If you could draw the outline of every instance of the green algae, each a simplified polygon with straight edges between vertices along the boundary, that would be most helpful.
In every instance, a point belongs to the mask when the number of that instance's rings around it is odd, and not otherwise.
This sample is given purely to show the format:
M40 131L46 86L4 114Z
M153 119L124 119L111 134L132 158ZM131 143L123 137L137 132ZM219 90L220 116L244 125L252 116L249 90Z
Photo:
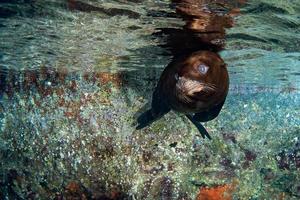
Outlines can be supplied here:
M281 115L288 111L296 117L297 110L289 111L289 105L282 105L278 107L282 112L272 112L272 107L264 100L265 94L255 94L256 101L245 106L245 102L232 94L229 98L224 110L218 120L204 124L212 134L213 140L203 140L192 125L184 117L172 112L145 129L137 132L132 125L135 121L135 114L146 100L133 93L133 99L140 99L136 103L132 102L128 105L128 99L124 97L121 88L112 81L101 83L92 83L79 78L77 82L77 91L81 91L81 95L71 89L67 80L65 85L58 85L66 92L62 95L56 95L56 86L50 87L54 91L45 96L39 93L30 93L25 95L17 92L12 96L4 96L2 104L4 109L2 122L1 145L2 172L7 173L12 170L17 170L18 182L14 183L11 188L17 196L25 198L29 190L37 194L39 198L54 197L64 192L64 188L72 181L77 181L97 196L97 191L101 187L102 194L116 187L128 195L137 199L143 198L154 199L166 194L162 191L169 191L168 195L175 199L183 196L188 199L194 199L200 187L229 184L236 179L238 183L234 196L252 199L266 197L264 193L272 191L273 198L285 192L292 200L297 192L297 186L290 186L286 184L299 179L296 166L288 173L279 169L276 155L283 149L287 149L295 144L295 140L298 136L297 119L294 126L281 126L294 120L285 120ZM280 94L276 93L278 105L293 97L293 93ZM279 122L267 126L263 120ZM279 137L275 134L282 134L289 133L289 137ZM236 113L236 109L244 109L243 113ZM60 103L59 98L64 98L64 104ZM236 108L230 108L229 104L234 104ZM265 119L264 115L267 111L269 117ZM296 99L288 101L297 103ZM277 130L276 125L281 128Z
M25 75L20 72L10 72L13 78L9 82L21 82L11 87L12 91L1 94L0 164L0 198L18 198L53 199L65 194L67 186L74 181L81 185L96 199L117 189L128 199L195 199L200 187L205 186L212 187L237 181L234 199L297 199L299 195L299 166L297 162L300 124L299 119L299 77L292 74L297 72L299 64L298 43L298 29L290 26L297 26L297 5L290 2L272 1L283 13L270 15L268 11L260 14L247 13L253 7L257 8L256 1L251 1L238 18L236 27L228 31L227 50L221 52L228 64L231 78L231 86L228 98L222 111L216 120L206 123L205 126L213 137L212 141L202 139L193 125L182 116L172 112L143 130L136 131L134 126L137 114L143 106L150 101L152 92L161 71L169 61L170 57L160 55L164 50L157 46L161 42L148 36L159 27L179 26L181 22L172 19L154 18L145 14L148 8L169 11L168 2L157 5L148 0L144 5L138 5L135 9L144 14L141 19L129 19L125 16L108 17L102 14L92 14L64 11L62 7L49 9L50 16L45 19L40 17L27 19L14 18L4 23L9 31L1 31L2 45L6 45L6 51L0 63L12 68L32 68L39 69L42 65L51 66L59 72L63 67L72 72L66 74L65 81L57 82L58 77L40 72L31 71L38 74L37 83L32 83L29 88L23 87ZM111 74L122 71L119 82L114 75L108 79L94 75L100 72ZM276 79L283 73L281 68L288 68L292 73L283 72L288 82ZM23 45L32 37L30 46ZM241 37L244 33L249 35L254 37ZM10 35L17 35L23 39L17 39ZM50 56L54 49L57 56ZM46 31L39 31L31 33L39 28ZM273 23L266 23L266 18ZM45 40L42 45L40 37ZM290 31L285 31L288 25ZM264 1L267 5L272 3ZM128 28L135 26L134 30Z

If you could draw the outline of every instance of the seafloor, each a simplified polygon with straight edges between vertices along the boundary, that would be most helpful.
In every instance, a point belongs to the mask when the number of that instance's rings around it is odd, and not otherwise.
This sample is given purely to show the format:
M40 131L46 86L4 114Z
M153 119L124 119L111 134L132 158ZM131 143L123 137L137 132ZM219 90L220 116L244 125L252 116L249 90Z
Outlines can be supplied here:
M213 139L202 139L194 126L180 114L172 112L143 130L135 131L135 121L143 106L151 100L151 95L161 71L170 60L169 56L163 54L166 50L158 46L159 41L149 36L156 28L181 24L154 13L158 10L169 10L168 1L150 1L140 2L111 1L104 3L100 1L89 1L96 6L109 7L124 7L140 14L137 20L125 15L108 16L93 12L87 13L68 10L58 1L37 1L34 8L29 7L22 1L0 2L5 9L11 10L17 7L20 11L0 19L1 71L0 122L0 199L183 199L221 199L218 195L224 192L229 195L225 199L279 199L300 199L300 80L299 76L300 58L300 6L299 1L248 1L233 28L228 31L226 49L221 54L227 63L231 82L227 100L218 118L205 124ZM29 16L31 9L38 10Z

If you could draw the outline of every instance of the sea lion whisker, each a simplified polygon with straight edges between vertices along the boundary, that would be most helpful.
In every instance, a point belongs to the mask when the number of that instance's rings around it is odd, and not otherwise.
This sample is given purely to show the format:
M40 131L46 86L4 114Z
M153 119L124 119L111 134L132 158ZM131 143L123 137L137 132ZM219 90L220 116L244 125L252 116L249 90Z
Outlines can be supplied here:
M212 83L205 83L206 86L216 87L216 85Z
M186 83L186 87L188 90L192 90L200 87L204 87L200 84L198 83L200 82L193 81L192 82L188 82Z
M214 84L205 84L204 89L209 90L218 90L217 86Z
M207 85L203 87L206 89L213 90L218 89L214 86Z
M187 95L192 95L196 92L205 91L207 92L212 91L216 91L218 90L215 84L203 83L196 80L188 80L184 78L182 78L179 84L180 89L184 91L188 91Z
M216 88L216 86L212 84L207 84L199 82L197 84L198 89L200 86L202 90L215 90Z
M187 95L182 95L177 93L176 95L182 102L189 103L192 101Z
M191 100L187 95L183 95L181 90L183 89L176 89L175 92L175 96L183 102L188 103L192 102L191 101ZM184 83L179 83L179 85L177 87L181 88L184 87L183 84Z

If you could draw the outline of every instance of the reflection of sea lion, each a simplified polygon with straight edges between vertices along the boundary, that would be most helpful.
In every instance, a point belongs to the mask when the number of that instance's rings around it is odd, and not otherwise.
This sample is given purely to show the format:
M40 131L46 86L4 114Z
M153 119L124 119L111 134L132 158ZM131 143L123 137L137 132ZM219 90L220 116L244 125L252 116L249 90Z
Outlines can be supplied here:
M231 28L234 24L234 16L238 15L239 11L238 7L246 1L244 0L171 0L176 9L176 13L182 20L186 24L180 28L176 27L160 28L153 34L156 36L163 37L166 42L161 45L171 51L171 52L175 57L179 55L186 54L201 50L206 50L216 52L218 52L224 48L225 44L225 38L226 28Z
M207 51L198 51L188 56L172 62L168 65L162 74L159 82L154 92L152 102L152 108L143 114L138 119L138 124L137 129L140 129L148 125L161 117L172 109L185 114L196 126L204 138L205 136L209 138L210 137L204 127L198 122L205 122L214 119L219 113L222 107L228 92L229 79L225 63L218 54Z
M98 12L106 14L110 16L123 15L130 17L128 18L133 18L135 19L140 17L140 14L136 12L130 10L118 8L105 8L94 6L90 4L83 1L77 0L68 0L68 8L71 10L76 10L84 12Z

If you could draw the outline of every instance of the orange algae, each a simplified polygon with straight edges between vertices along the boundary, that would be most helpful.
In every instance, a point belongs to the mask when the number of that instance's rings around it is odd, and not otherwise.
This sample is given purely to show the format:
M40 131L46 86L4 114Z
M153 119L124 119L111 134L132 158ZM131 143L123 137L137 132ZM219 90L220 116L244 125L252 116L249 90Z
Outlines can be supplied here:
M122 77L120 73L100 72L102 73L97 73L96 76L102 85L103 83L104 85L109 83L110 82L114 84L115 86L120 87L122 84Z
M228 184L220 185L212 187L201 187L199 192L196 198L196 200L232 200L233 198L233 193L236 187L237 182L232 182L234 183Z

